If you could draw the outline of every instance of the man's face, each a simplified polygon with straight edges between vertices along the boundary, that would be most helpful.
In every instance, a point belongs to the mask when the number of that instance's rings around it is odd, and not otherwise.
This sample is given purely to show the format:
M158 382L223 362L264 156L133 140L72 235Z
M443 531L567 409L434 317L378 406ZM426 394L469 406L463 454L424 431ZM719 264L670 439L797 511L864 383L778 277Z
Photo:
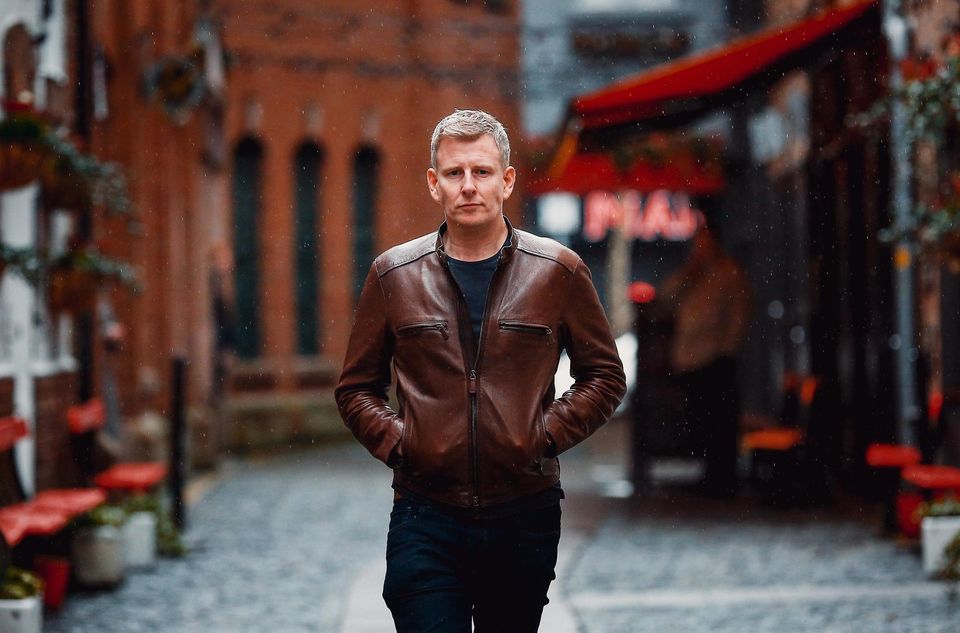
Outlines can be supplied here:
M448 224L468 229L479 229L495 226L500 221L503 203L512 193L515 179L515 169L511 166L504 168L501 162L501 157L492 136L486 134L472 139L454 138L443 138L437 147L436 169L430 168L427 173L428 186L432 197L442 208Z

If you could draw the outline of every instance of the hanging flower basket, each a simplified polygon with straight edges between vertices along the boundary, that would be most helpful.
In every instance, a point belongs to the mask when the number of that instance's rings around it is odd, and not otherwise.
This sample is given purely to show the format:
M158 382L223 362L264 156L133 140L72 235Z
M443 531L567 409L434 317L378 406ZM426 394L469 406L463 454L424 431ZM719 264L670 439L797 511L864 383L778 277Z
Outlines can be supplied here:
M103 206L111 215L128 214L132 211L132 204L129 198L125 180L119 167L112 163L102 163L92 156L82 153L69 140L53 135L49 140L51 159L45 163L40 176L43 190L44 202L47 207L72 209L90 206Z
M44 162L48 157L46 140L48 131L46 123L28 104L7 101L2 105L6 117L0 121L0 191L23 187L39 177Z
M45 158L45 154L40 148L30 144L19 142L4 142L0 147L0 191L10 190L22 187L30 183L39 177L41 167Z
M48 265L49 277L48 300L52 312L79 312L92 308L97 288L108 283L119 283L135 291L139 291L139 283L133 270L125 263L106 257L93 246L71 249Z

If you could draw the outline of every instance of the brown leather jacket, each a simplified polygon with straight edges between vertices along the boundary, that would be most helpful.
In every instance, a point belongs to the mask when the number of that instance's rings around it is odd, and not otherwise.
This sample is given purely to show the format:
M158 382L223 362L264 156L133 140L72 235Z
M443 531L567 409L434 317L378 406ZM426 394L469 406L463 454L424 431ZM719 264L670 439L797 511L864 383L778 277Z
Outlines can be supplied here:
M388 250L373 262L361 294L336 397L342 419L360 442L377 458L394 467L394 486L437 501L462 507L486 507L545 490L559 481L559 464L549 447L548 433L558 455L587 437L607 420L625 393L625 375L587 267L574 252L553 241L509 227L510 235L490 284L479 344L474 343L465 300L448 268L441 238L446 228ZM567 350L576 384L555 400L554 376L562 349ZM391 361L396 375L397 413L387 405L387 392L391 377ZM394 459L397 447L404 457Z

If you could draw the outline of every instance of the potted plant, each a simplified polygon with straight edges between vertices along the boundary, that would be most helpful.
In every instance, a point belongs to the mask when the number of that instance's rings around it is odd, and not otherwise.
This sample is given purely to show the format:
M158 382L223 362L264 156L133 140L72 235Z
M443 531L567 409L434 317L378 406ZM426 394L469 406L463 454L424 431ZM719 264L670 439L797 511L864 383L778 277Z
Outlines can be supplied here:
M109 282L118 282L136 291L139 288L136 275L129 265L105 256L94 247L73 248L58 257L48 265L49 275L49 287L48 302L53 312L75 312L89 309L92 305L96 289L99 285Z
M44 162L49 156L47 142L49 137L47 124L33 109L29 104L13 101L8 101L3 104L5 117L0 123L0 191L23 187L39 177Z
M91 206L103 206L110 215L130 214L132 210L124 176L120 168L114 163L103 163L90 155L80 152L76 146L67 139L55 134L49 134L46 142L50 149L51 157L45 164L40 176L46 207L73 208Z
M114 505L104 504L86 513L77 519L71 539L71 560L76 580L82 585L92 587L108 587L116 585L123 580L126 568L124 540L122 530L127 516L124 508Z
M136 495L127 500L124 506L127 515L127 519L123 529L125 556L128 568L148 568L156 563L157 545L158 517L160 513L160 503L154 495Z
M41 599L43 592L43 583L36 574L10 565L6 570L5 576L0 584L0 631L7 633L39 633L42 629L42 608Z
M960 500L950 497L921 505L921 534L923 569L927 574L940 576L946 579L960 579Z
M147 513L153 514L155 552L161 556L173 558L180 557L186 554L187 550L182 538L182 534L175 524L169 512L164 507L157 495L136 495L129 499L125 506L129 517Z

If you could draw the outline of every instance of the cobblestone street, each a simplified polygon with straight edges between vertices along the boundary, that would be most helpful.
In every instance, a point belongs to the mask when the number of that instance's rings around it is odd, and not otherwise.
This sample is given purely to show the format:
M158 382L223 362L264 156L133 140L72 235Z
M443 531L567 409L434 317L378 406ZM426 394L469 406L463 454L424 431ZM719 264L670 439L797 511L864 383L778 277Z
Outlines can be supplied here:
M877 538L875 517L855 511L792 511L764 508L747 497L730 504L702 500L675 489L662 488L645 502L602 495L616 489L615 475L622 470L622 427L613 424L564 460L565 503L560 572L541 630L553 633L702 632L955 632L960 622L960 604L949 601L944 584L925 581L916 552L890 540ZM383 550L390 506L389 471L376 465L358 446L346 445L260 460L230 462L218 484L191 510L188 538L194 549L183 561L164 560L152 571L132 574L116 592L72 594L63 613L49 616L44 630L59 633L165 631L189 633L286 632L364 633L393 630L379 596Z

